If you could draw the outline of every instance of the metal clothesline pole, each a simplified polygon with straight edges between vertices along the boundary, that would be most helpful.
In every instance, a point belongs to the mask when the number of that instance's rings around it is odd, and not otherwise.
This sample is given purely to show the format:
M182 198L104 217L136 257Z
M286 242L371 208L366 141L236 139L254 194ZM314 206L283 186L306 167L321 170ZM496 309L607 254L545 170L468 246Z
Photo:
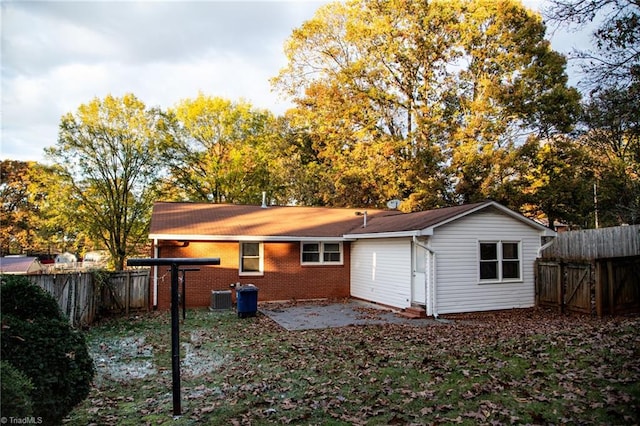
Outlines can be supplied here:
M182 316L184 321L186 318L186 272L194 271L198 271L201 269L199 268L182 268L181 267L180 272L182 272L182 303L183 314Z
M179 342L179 269L181 265L220 265L220 258L141 258L139 259L127 259L127 266L170 266L171 272L171 318L172 362L173 408L173 413L175 417L181 415L180 363Z

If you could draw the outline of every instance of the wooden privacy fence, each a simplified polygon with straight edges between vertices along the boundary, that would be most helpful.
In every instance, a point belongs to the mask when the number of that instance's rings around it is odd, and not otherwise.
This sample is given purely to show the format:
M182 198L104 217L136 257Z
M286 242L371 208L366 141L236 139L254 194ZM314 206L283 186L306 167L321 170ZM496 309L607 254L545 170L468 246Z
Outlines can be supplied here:
M589 262L538 259L536 263L536 296L538 305L556 307L561 311L571 311L599 315L616 315L635 312L640 312L640 256L632 258L600 259Z
M640 225L635 225L593 230L567 232L559 235L553 243L542 251L541 258L536 261L536 301L538 305L555 307L562 311L581 312L601 316L640 312Z
M98 308L98 298L95 297L95 286L93 277L88 273L67 273L63 274L53 274L27 275L27 278L33 283L44 289L55 298L62 311L69 319L70 323L74 326L88 325L91 324L96 316Z
M130 310L144 310L148 309L149 295L149 269L142 270L133 270L110 273L106 282L102 289L102 305L104 309L114 313L122 312L129 314Z
M543 249L541 253L542 258L551 259L594 260L594 259L617 258L640 256L640 225L633 225L594 229L571 231L558 234L550 246Z
M149 270L130 270L130 271L108 272L78 272L58 274L49 274L27 275L26 277L33 283L44 289L54 297L63 312L69 319L73 327L91 325L101 313L117 314L124 313L128 314L132 310L147 310L149 295Z
M592 313L592 301L593 275L592 265L588 263L573 263L543 260L538 260L536 265L537 275L536 290L537 304L541 306L556 306L562 311L567 310L588 313Z

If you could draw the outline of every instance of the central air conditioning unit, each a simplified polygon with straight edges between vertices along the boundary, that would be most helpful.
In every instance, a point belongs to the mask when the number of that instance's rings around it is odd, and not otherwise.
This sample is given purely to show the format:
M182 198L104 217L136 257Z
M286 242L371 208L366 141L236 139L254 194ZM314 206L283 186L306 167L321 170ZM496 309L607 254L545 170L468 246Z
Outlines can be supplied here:
M211 298L210 311L232 310L232 294L231 290L224 290L222 291L211 291Z

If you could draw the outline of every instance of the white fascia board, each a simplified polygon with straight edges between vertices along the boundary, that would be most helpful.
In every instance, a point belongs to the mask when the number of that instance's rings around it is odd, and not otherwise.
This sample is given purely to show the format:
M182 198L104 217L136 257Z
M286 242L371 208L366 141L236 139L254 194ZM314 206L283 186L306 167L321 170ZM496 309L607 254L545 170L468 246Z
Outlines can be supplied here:
M150 234L149 239L176 241L226 241L230 242L237 241L249 241L272 242L308 241L329 241L341 242L345 240L343 237L311 237L289 236L261 236L241 235L237 236L229 235L195 235L173 234Z
M419 236L432 235L430 234L426 234L421 230L413 230L411 231L387 232L379 233L357 234L345 234L344 238L348 240L368 239L383 238L397 238Z

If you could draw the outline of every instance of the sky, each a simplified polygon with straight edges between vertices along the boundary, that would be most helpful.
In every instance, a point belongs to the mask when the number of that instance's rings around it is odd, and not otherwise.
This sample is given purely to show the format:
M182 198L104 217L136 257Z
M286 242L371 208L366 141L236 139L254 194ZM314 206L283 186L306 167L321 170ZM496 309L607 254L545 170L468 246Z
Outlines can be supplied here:
M0 0L1 26L1 64L0 159L46 162L43 148L56 145L60 117L95 99L132 93L148 107L170 108L182 100L196 97L200 93L236 101L245 100L257 108L267 108L278 116L293 105L272 89L269 82L286 64L283 45L294 29L313 16L316 10L328 1L148 1L14 1ZM552 48L565 54L589 41L586 35L556 30L551 35ZM527 0L525 5L540 11L543 0Z

